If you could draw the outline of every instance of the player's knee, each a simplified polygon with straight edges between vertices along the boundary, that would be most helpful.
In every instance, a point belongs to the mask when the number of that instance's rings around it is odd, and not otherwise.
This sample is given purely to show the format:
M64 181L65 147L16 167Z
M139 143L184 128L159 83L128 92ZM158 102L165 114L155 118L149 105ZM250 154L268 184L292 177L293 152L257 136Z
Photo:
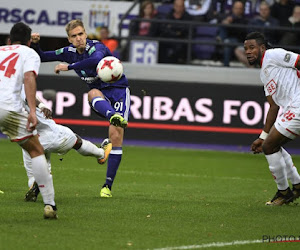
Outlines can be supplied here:
M262 148L265 155L269 155L279 151L280 150L280 146L273 145L272 143L267 140L263 143Z
M91 89L88 93L88 98L89 102L91 102L93 98L97 97L101 96L100 97L104 98L104 97L101 91L97 89Z
M33 158L44 154L44 151L42 147L35 147L37 148L33 148L29 151L28 152L31 158Z
M72 147L76 150L78 150L82 145L82 138L76 134L77 139L75 145Z

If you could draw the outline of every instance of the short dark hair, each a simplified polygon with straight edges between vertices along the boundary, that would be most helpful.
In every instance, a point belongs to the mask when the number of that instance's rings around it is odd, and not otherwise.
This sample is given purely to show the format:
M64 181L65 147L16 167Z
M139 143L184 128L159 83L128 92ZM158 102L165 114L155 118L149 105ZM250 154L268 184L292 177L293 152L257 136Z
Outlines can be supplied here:
M265 45L266 49L268 49L272 47L272 46L266 39L264 35L260 32L253 32L249 33L246 37L245 40L256 40L256 41L258 45Z
M23 45L27 45L28 41L30 41L31 37L31 31L32 31L30 27L22 22L18 22L11 28L10 35L10 40L12 44L16 43L17 42L21 43Z

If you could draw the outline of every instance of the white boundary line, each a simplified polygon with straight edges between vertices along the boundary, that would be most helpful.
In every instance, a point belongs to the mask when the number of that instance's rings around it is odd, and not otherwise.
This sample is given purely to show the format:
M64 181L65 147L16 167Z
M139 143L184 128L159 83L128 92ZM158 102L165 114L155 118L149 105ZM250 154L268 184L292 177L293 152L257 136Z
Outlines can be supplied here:
M155 250L180 250L193 249L197 249L215 247L221 247L239 245L254 244L258 243L262 243L262 240L244 240L246 241L241 241L223 242L216 242L204 244L198 245L181 246L175 247L158 248L152 249Z

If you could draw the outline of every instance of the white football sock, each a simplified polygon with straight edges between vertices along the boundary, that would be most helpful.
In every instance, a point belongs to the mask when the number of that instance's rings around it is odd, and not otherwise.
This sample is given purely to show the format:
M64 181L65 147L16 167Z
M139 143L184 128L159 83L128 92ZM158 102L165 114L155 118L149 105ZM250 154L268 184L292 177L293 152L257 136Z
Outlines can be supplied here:
M300 176L298 172L296 167L294 166L291 155L282 147L281 149L282 155L285 161L286 165L286 169L287 177L291 182L293 184L299 184L300 182Z
M94 144L89 141L82 139L82 143L81 147L77 150L77 152L84 156L93 156L97 158L102 158L104 155L104 151L103 149L98 147Z
M54 190L52 176L49 172L48 169L48 165L44 154L36 157L32 158L32 169L34 177L37 183L38 183L39 189L43 198L44 204L48 204L54 206L55 206L54 197Z
M34 177L30 177L28 180L28 186L30 189L33 184L35 180Z
M289 186L287 178L286 170L286 166L285 161L282 155L281 151L268 155L265 155L267 160L269 164L269 168L277 184L278 190L286 190Z
M26 172L26 173L28 177L28 182L29 188L30 188L32 184L34 181L34 179L32 169L32 161L30 156L26 150L22 149L23 158L23 162ZM33 178L33 182L32 180Z

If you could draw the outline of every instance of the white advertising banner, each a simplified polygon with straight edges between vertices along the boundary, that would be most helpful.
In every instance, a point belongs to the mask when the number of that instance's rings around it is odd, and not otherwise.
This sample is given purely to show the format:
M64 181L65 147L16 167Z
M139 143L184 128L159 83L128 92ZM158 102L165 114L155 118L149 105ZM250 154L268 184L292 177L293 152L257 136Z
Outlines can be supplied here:
M23 22L27 24L32 28L33 32L39 32L42 36L59 37L66 37L65 26L71 19L81 19L84 23L86 30L89 35L97 35L99 29L104 26L108 26L112 35L118 35L119 29L119 24L123 14L131 7L132 2L112 1L91 1L53 0L49 1L41 0L0 0L0 34L8 34L13 24L17 22ZM138 5L130 13L129 19L138 14ZM125 28L128 25L129 20L125 20L124 24ZM128 35L128 29L125 29L123 35Z

